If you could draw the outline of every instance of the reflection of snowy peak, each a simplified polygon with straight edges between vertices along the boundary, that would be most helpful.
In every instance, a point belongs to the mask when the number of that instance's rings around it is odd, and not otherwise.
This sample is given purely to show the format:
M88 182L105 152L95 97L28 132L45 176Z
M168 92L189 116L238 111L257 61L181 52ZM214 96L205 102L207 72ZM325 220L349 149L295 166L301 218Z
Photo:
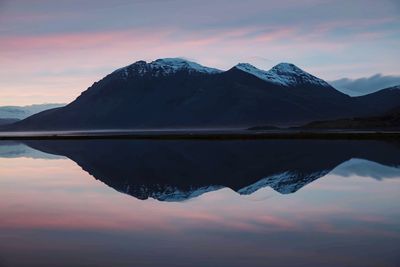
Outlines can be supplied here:
M150 187L145 185L126 185L125 189L121 192L129 194L143 200L150 198L156 199L160 201L167 201L169 202L182 201L197 197L203 194L225 188L223 185L212 185L200 187L196 187L194 186L188 189L179 188L175 186L169 185L154 184ZM267 177L236 191L241 195L249 195L265 187L269 187L282 194L288 194L293 193L315 180L327 174L329 170L306 174L302 174L291 171L288 171Z
M168 186L157 184L151 187L144 185L134 187L128 184L123 192L124 193L129 194L135 196L136 198L144 200L150 198L156 199L160 201L174 202L178 201L182 201L193 198L197 197L205 193L215 191L225 187L221 186L206 186L198 188L192 188L188 190L184 190L180 189L175 186Z
M328 83L302 70L293 64L287 63L281 63L275 66L268 71L261 70L247 63L240 63L234 67L255 76L263 80L283 86L290 87L288 86L307 85L313 85L327 87L331 87Z
M217 142L213 140L167 140L103 140L100 146L97 140L77 140L73 142L65 140L47 141L30 140L23 142L33 148L48 153L66 156L74 161L92 176L118 191L125 193L139 199L153 198L162 201L181 201L199 196L207 192L223 188L228 188L242 195L249 195L264 187L269 187L282 194L293 193L335 169L346 173L363 172L365 176L383 178L387 176L400 177L397 171L390 167L374 172L378 168L370 162L375 162L385 166L400 166L399 152L400 148L396 142L390 143L376 141L322 140L255 140L247 141L237 140ZM352 158L366 159L365 164L349 164ZM340 166L344 161L348 163Z
M385 166L371 161L360 159L352 159L339 165L333 170L322 170L318 172L305 174L292 171L287 171L266 177L252 184L237 190L237 193L241 195L250 195L265 187L269 187L282 194L289 194L294 193L308 184L330 173L346 177L354 175L369 177L379 180L387 178L400 177L400 168ZM124 193L132 195L140 199L145 199L152 198L161 201L175 202L176 201L182 201L197 197L203 194L221 189L227 187L220 185L213 185L196 188L196 187L185 190L179 188L175 186L169 186L155 185L151 188L144 185L134 188L128 184Z
M221 72L220 70L203 66L197 63L182 59L178 58L165 58L163 59L158 59L152 62L148 63L144 61L138 61L128 66L119 69L114 72L120 74L124 77L137 76L137 75L142 76L149 74L156 77L162 76L166 76L172 74L182 71L190 73L196 73L213 74Z
M282 194L286 194L293 193L297 191L309 183L315 180L320 178L325 175L330 171L324 170L319 172L307 174L302 174L288 171L278 174L274 175L264 178L253 184L238 190L238 194L247 195L252 194L260 189L268 186L272 188L276 191Z

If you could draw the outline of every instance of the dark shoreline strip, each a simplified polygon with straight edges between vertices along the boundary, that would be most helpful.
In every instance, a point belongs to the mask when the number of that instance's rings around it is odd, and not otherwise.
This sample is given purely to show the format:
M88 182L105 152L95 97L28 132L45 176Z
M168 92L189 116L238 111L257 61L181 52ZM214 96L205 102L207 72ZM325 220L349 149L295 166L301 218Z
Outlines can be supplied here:
M249 133L245 133L240 133L137 133L115 134L89 134L85 135L63 134L48 134L44 135L18 136L13 135L7 136L0 136L0 140L77 140L110 139L146 139L169 140L212 140L257 139L352 139L356 140L371 139L395 139L400 140L400 132L306 132L272 133L265 132Z

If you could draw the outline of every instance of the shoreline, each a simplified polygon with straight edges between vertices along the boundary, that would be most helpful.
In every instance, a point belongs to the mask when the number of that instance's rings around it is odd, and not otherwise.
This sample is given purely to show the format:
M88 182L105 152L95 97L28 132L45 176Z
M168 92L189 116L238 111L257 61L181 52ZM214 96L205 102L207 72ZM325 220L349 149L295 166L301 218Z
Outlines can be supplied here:
M400 131L353 131L337 130L323 131L275 130L262 131L246 130L215 131L209 130L168 130L132 131L87 131L43 132L0 132L0 140L74 140L129 139L139 139L178 140L216 140L275 139L350 139L354 140L377 139L395 139L400 140Z

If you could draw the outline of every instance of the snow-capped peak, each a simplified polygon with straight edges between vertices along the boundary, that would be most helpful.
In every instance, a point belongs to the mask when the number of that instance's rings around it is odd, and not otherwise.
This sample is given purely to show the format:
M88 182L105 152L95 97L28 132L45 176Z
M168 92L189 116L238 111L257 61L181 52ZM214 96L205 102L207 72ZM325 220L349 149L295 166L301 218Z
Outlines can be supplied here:
M165 58L163 59L158 59L148 64L150 64L154 68L163 68L167 70L176 71L174 72L184 69L190 71L194 71L204 73L210 73L208 74L219 73L223 71L213 68L206 67L194 62L179 58Z
M113 73L118 73L121 77L126 78L132 76L142 76L150 74L153 77L166 76L182 71L190 73L215 74L223 72L223 71L213 68L206 67L194 62L180 58L164 58L162 59L158 59L149 63L145 61L138 61L128 66L118 69ZM315 85L327 87L331 86L324 81L302 70L293 64L287 63L281 63L275 66L268 71L256 68L256 67L248 63L240 63L235 66L235 68L253 75L261 79L278 85L286 87L304 85Z
M275 66L268 71L262 70L257 68L250 64L246 63L240 63L234 67L255 76L263 80L279 85L288 87L293 86L305 84L311 84L328 87L330 85L322 80L302 70L293 64L289 63L281 63Z
M304 71L293 64L289 63L279 63L268 71L270 73L278 76L282 82L284 82L286 86L290 86L306 84L310 84L327 87L331 87L328 83Z
M252 65L248 63L240 63L235 66L235 68L236 68L243 71L253 75L263 80L271 82L277 84L281 85L285 85L284 83L276 74L272 73L259 69Z
M137 75L138 74L142 76L147 73L150 73L154 76L164 76L172 74L181 71L186 71L190 73L196 73L215 74L223 71L213 68L206 67L194 62L179 58L164 58L162 59L158 59L149 63L142 61L138 61L128 66L119 69L114 72L120 73L125 77L127 77L133 73Z
M295 65L291 63L284 63L284 62L276 65L272 68L269 70L276 73L291 73L293 74L305 72L299 68Z

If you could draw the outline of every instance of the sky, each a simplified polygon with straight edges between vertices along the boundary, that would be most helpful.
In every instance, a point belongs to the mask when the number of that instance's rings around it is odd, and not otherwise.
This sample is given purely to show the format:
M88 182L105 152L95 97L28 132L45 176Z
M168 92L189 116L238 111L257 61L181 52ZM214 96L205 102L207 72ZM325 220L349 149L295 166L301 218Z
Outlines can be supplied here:
M374 92L378 90L400 85L400 76L390 76L388 75L386 76L379 74L372 75L374 76L356 79L352 79L346 78L330 81L330 84L339 90L351 96L358 96L363 95Z
M76 0L0 0L0 105L24 105L38 103L65 103L73 100L96 81L118 68L140 60L150 61L165 57L182 57L205 65L222 69L228 69L240 62L247 62L263 69L268 69L281 62L290 62L319 77L329 81L346 78L350 81L372 77L378 75L400 78L399 60L400 56L400 0L282 0L278 1L262 0L116 0L112 1L98 0L94 1Z

